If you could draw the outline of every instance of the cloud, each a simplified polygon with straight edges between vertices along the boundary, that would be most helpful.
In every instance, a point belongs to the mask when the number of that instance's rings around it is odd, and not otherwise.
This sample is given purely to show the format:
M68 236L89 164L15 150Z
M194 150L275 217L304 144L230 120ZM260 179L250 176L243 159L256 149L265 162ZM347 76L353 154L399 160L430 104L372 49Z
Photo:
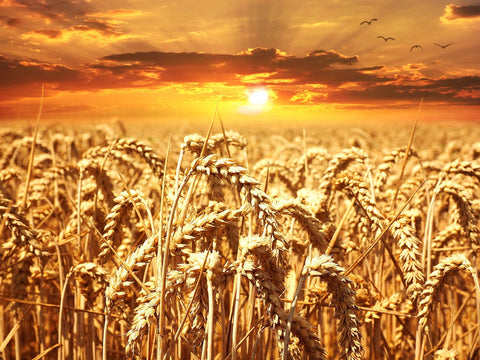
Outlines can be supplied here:
M122 17L137 16L142 14L142 11L134 9L114 9L103 12L95 12L87 15L89 16L98 18L102 18L106 17L110 18L117 17Z
M448 4L445 8L445 12L441 19L444 22L449 22L457 20L474 19L480 19L480 5L469 5L461 6L452 4Z
M382 103L399 104L418 102L423 97L427 103L449 104L480 105L480 77L476 76L466 76L461 78L429 79L422 79L418 84L410 83L373 84L360 90L349 90L333 92L328 99L329 102L340 103L364 103L366 104L376 102Z
M304 104L314 105L312 104L323 103L328 97L328 93L326 92L307 90L301 90L301 91L293 93L293 95L287 100L291 103Z
M9 89L22 87L29 88L33 87L38 88L41 84L48 83L55 87L62 85L71 84L81 81L81 73L76 70L68 68L62 65L43 63L28 59L20 60L11 60L4 56L0 56L0 72L2 80L0 83L0 89L5 90L7 94ZM26 92L25 96L29 96Z
M250 78L255 82L287 82L300 84L309 83L326 82L338 84L343 82L346 77L353 78L357 81L371 79L373 75L368 75L361 70L335 68L342 66L350 66L358 62L358 56L346 56L331 50L327 51L321 50L312 51L303 57L295 57L273 48L252 48L234 55L198 53L144 52L118 54L106 56L93 67L107 69L116 74L120 74L147 66L150 70L155 69L160 73L161 80L167 82L203 82L207 81L220 82L228 81L237 82ZM263 80L258 74L264 74Z
M18 6L21 6L29 11L37 14L44 18L54 20L52 19L69 21L72 19L80 17L92 11L92 6L88 0L45 0L41 1L35 0L14 0L13 3Z
M36 34L45 36L51 39L56 39L62 36L63 31L54 29L41 29L39 30L35 30L30 33L32 34Z
M303 23L298 25L294 25L291 27L307 28L305 29L319 28L336 26L337 24L333 22L325 21L321 21L323 22L307 23Z
M480 91L480 76L464 76L456 78L442 78L435 81L430 85L425 87L432 87L433 86L449 88L459 88L463 89L470 88L474 88Z
M13 27L11 28L17 27L21 24L21 20L18 18L12 18L4 16L0 16L0 22L4 23L6 27Z
M110 20L90 19L85 19L80 24L71 26L67 28L57 28L32 30L32 31L22 34L21 39L38 43L57 43L82 40L88 42L96 42L100 40L106 42L112 42L121 41L137 37L136 35L130 34L126 34L119 30L117 26L118 22Z
M45 83L51 94L63 91L80 91L95 92L101 90L138 89L156 89L175 88L179 94L188 94L208 98L226 93L234 97L240 89L257 85L267 86L277 97L275 102L286 104L313 105L318 104L344 104L348 105L371 104L391 106L408 103L417 103L422 96L432 103L471 104L480 105L480 76L447 77L435 79L423 75L424 64L411 64L397 68L386 68L382 66L358 67L359 56L348 56L332 50L315 50L303 56L293 56L274 48L254 48L235 54L217 54L193 52L185 53L163 52L158 51L112 54L89 64L84 64L77 69L55 64L50 64L30 59L14 60L0 56L0 97L3 101L17 97L38 96L40 85ZM55 33L47 33L41 36L56 37Z
M96 30L105 36L120 36L124 34L117 29L118 25L122 22L112 20L90 19L86 19L83 21L83 25L74 26L73 29L84 30Z

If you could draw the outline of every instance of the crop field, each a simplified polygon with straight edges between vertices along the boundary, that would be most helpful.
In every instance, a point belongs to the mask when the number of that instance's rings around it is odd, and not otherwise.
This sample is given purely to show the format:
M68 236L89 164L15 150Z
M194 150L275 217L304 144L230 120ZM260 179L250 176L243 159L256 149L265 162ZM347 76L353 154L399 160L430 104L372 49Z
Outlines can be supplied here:
M300 127L284 126L227 126L218 120L195 129L140 128L119 122L75 128L59 125L0 127L0 355L1 359L263 359L480 359L480 290L477 267L480 242L480 127L474 124L452 125L420 124L372 125L365 127L330 124Z

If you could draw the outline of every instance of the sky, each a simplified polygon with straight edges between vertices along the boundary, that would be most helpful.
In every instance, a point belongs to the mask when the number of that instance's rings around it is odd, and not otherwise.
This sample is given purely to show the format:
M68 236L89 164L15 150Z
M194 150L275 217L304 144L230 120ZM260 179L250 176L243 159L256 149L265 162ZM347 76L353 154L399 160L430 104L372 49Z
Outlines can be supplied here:
M217 107L223 117L233 121L252 118L329 120L344 119L413 119L423 97L422 116L429 120L463 120L480 121L480 1L476 0L381 0L296 0L178 0L174 1L120 0L99 1L83 0L0 0L0 120L30 119L36 117L43 93L43 118L70 120L94 119L159 120L210 118ZM257 91L264 91L266 103L256 102L250 95Z

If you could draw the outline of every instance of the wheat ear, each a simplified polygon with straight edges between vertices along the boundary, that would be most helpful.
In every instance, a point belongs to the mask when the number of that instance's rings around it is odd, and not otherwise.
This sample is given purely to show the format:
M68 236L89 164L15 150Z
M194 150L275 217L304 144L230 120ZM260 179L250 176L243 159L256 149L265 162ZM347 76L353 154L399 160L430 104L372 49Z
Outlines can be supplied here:
M15 251L17 247L23 247L36 256L43 256L47 255L42 249L42 244L37 239L37 232L31 228L22 211L18 206L13 204L13 202L0 193L0 223L4 224L11 232L12 236L10 240L2 244L2 251L4 252L0 257L3 260L9 256Z
M277 264L268 240L263 237L254 236L242 238L240 244L243 254L242 258L243 260L240 266L241 272L256 288L272 318L273 326L276 330L281 340L279 347L284 344L285 335L287 331L287 326L289 318L281 299L281 295L284 291L283 278L284 280L284 271ZM311 359L326 359L326 352L317 334L313 331L312 326L308 321L296 314L292 317L291 326L291 332L295 335L311 356ZM294 356L298 356L299 351L295 342L289 342L289 353Z
M142 199L143 194L139 191L130 189L130 190L121 192L119 196L114 199L115 205L110 211L105 220L106 224L103 233L103 241L100 246L100 250L98 256L101 261L105 261L110 252L110 248L114 246L114 239L119 231L118 226L129 204L133 206L143 204Z
M459 223L466 233L466 235L472 245L474 250L480 245L480 233L477 224L478 220L474 214L472 204L464 187L461 185L449 180L443 180L436 188L434 193L436 195L443 192L451 196L457 205L456 214L453 214L454 221Z
M338 321L338 330L340 334L340 346L347 360L360 360L363 353L363 348L361 344L360 322L357 317L356 312L358 308L355 302L355 292L352 288L352 281L346 276L342 274L345 270L340 266L334 262L330 256L323 254L309 260L307 259L303 272L311 276L318 276L327 283L327 291L332 295L332 303L335 308L335 317Z
M334 183L333 180L339 172L345 171L347 167L351 164L356 162L364 164L367 158L367 156L361 149L353 147L353 148L344 150L344 151L336 155L330 160L329 165L323 174L319 188L327 197L329 197Z
M299 202L294 200L283 200L274 202L273 208L282 214L290 216L298 221L299 224L306 230L313 245L322 252L323 252L327 249L329 241L327 233L323 229L323 225L321 221L315 217L315 215Z
M244 168L236 164L234 160L226 158L218 158L213 154L202 158L196 158L192 164L191 169L186 178L196 173L202 173L211 176L215 176L224 179L237 188L238 191L246 203L250 204L254 210L255 215L264 227L266 235L270 236L272 240L272 247L278 259L281 253L289 247L282 234L280 233L277 218L278 213L273 208L269 197L263 191L259 189L259 182L248 175L248 171Z
M401 250L400 259L407 287L407 291L412 301L416 299L421 291L425 279L424 278L423 267L421 261L421 257L422 253L420 247L420 240L415 235L414 230L410 224L410 221L408 217L404 215L400 215L393 222L390 228L390 231Z
M478 280L476 271L472 266L469 260L462 254L457 254L439 261L441 262L435 266L424 286L424 289L420 295L420 300L418 306L418 310L417 314L419 327L427 333L429 332L429 326L430 316L435 306L438 302L439 296L447 277L461 270L466 270L471 275L475 282L477 289Z

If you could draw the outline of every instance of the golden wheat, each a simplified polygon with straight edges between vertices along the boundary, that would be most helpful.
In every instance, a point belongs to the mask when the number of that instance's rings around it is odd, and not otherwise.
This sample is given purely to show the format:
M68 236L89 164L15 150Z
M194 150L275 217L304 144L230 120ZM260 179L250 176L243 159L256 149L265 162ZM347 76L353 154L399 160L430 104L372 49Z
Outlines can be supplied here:
M285 132L278 126L257 132L209 131L209 135L175 133L170 137L149 133L150 143L119 122L82 131L58 126L41 127L34 138L31 129L0 129L0 166L0 357L6 359L49 358L68 359L199 359L203 360L252 359L474 359L480 354L478 261L480 202L480 165L478 161L479 127L464 129L419 128L408 154L403 132L322 126L321 131L293 128ZM29 154L35 140L34 157Z

